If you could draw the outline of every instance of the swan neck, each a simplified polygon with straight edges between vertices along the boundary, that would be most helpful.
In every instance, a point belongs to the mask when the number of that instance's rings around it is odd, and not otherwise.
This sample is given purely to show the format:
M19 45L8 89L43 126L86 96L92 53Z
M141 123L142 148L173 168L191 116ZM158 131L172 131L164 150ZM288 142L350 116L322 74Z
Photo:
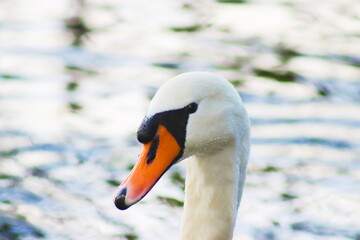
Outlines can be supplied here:
M237 211L241 196L245 173L247 156L241 156L241 147L231 144L228 147L217 153L207 157L198 156L194 156L187 160L186 187L184 211L182 221L180 240L231 240L236 219Z

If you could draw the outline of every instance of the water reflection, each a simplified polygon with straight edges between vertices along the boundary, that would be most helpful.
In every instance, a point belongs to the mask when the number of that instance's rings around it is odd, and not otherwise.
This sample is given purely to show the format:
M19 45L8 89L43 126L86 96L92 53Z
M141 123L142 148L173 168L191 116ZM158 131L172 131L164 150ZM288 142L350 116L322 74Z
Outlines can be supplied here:
M91 30L86 24L84 20L85 9L86 5L86 1L84 0L76 0L75 3L75 8L76 8L74 16L68 18L64 20L64 23L66 28L71 34L71 45L74 46L82 46L84 41L84 39Z
M71 33L70 37L71 41L70 47L74 48L82 48L84 41L90 37L89 34L91 30L86 24L83 17L86 5L84 0L76 0L76 11L75 15L71 17L64 20L67 31ZM77 100L76 93L79 87L81 79L88 73L94 73L94 71L87 70L80 66L69 64L65 65L65 72L70 78L66 86L67 93L68 97L68 107L71 111L71 112L75 113L83 109L83 106Z
M238 90L250 113L253 129L253 151L249 167L247 187L238 220L236 236L241 239L351 239L358 239L359 199L359 142L360 124L359 105L360 98L358 43L353 30L359 24L352 12L353 5L350 0L346 6L341 1L331 0L332 9L315 7L310 3L251 3L247 1L218 1L199 6L195 3L167 1L152 5L141 1L132 3L116 2L67 1L59 0L50 5L37 1L20 2L0 1L0 8L9 10L0 14L5 21L0 27L0 172L0 238L11 239L37 238L54 239L174 239L177 234L183 198L185 170L183 165L174 167L147 198L129 212L120 213L115 210L111 200L114 189L133 167L139 148L134 134L149 102L162 82L178 73L190 70L215 71L225 76ZM333 29L334 22L342 27ZM314 16L313 9L319 9Z

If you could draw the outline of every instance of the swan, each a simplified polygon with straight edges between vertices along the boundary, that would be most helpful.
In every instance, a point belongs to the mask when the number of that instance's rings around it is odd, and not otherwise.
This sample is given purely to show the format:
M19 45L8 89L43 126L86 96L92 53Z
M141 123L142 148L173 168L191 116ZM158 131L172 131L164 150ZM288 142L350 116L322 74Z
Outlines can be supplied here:
M188 157L185 185L185 197L183 215L180 230L180 240L228 240L232 239L235 222L244 184L246 168L250 149L250 125L246 110L239 95L232 85L224 78L214 73L206 72L188 72L176 76L164 83L159 89L150 103L148 110L137 132L137 139L143 146L138 161L128 176L116 190L114 200L115 205L119 210L124 210L141 200L170 167Z

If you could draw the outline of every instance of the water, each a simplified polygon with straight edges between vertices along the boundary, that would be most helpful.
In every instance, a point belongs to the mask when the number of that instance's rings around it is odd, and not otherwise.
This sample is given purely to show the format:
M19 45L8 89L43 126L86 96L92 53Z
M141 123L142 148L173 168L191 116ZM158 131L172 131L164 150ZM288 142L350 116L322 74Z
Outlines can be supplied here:
M141 0L129 2L56 0L50 3L42 0L23 1L3 0L0 4L0 239L176 239L181 217L185 171L183 163L172 168L142 202L124 212L117 211L112 202L112 195L118 183L126 176L136 160L140 145L136 142L135 134L151 98L159 86L169 78L184 71L199 70L215 71L226 77L240 91L252 120L252 150L245 192L236 224L235 239L252 240L277 239L298 239L331 240L360 239L360 107L360 68L359 30L360 7L355 0L293 1L215 2L161 1L153 5Z

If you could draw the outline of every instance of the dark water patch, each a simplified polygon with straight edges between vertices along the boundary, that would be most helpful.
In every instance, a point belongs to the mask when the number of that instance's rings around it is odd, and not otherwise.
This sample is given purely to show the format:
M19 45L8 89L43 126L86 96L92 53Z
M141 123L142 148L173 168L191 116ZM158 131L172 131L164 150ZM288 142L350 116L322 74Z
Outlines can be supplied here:
M279 69L270 69L272 70L256 68L254 69L253 70L254 74L260 77L268 78L273 79L277 81L285 83L290 82L294 82L297 80L298 76L299 75L291 71Z
M277 56L282 64L286 64L292 59L296 57L318 58L330 61L342 63L351 66L356 67L360 67L360 56L355 55L355 56L344 55L338 54L329 54L325 55L315 54L309 53L294 49L288 46L283 43L278 44L274 46L267 45L258 39L240 39L242 40L230 41L226 41L223 43L231 44L237 46L242 46L240 47L248 46L256 49L258 53L267 53L271 52ZM230 2L233 0L229 0Z
M272 118L274 119L266 118L251 118L251 125L255 126L258 125L263 125L284 124L319 124L324 125L322 124L331 125L337 125L351 127L360 127L360 121L348 119L334 119L312 118L300 118L296 119L282 118Z
M300 81L304 83L313 85L316 88L319 95L325 97L330 97L334 99L339 99L348 101L353 102L360 102L360 82L354 81L347 81L332 79L316 79L308 77L302 76Z
M279 167L271 165L267 165L269 166L253 166L252 168L248 169L248 173L250 174L251 172L251 174L255 173L259 174L264 173L269 173L282 172L282 169Z
M14 177L12 175L6 174L2 174L1 172L0 176L0 180L6 180L11 179Z
M232 31L230 27L224 26L220 26L218 27L219 31L226 33L230 33Z
M269 229L260 229L256 228L258 229L254 229L253 234L254 239L259 240L274 240L278 239L276 235L273 230Z
M3 200L16 201L21 201L25 203L37 203L43 200L42 199L40 196L39 196L33 193L18 186L13 186L9 187L1 187L0 190L0 200L5 201Z
M11 74L5 74L1 75L0 73L0 81L23 81L28 83L37 82L47 82L47 83L51 81L58 82L63 81L64 77L63 76L47 75L25 74L27 75ZM2 50L0 48L0 57L1 55Z
M98 6L99 8L100 9L111 12L117 9L116 8L116 7L112 5L108 4L103 4Z
M277 221L272 221L272 225L275 227L279 227L282 225Z
M228 3L239 4L243 4L249 2L246 0L217 0L217 2L222 3Z
M23 78L23 77L19 75L7 74L0 74L0 80L22 80Z
M229 81L234 87L238 87L244 85L245 84L245 80L237 79L232 79L234 80L229 80Z
M46 164L36 167L31 168L28 170L30 175L37 177L45 178L49 180L57 183L61 183L61 181L57 179L51 179L49 176L49 172L66 167L70 166L68 165L73 165L73 163L70 163L66 161L57 161L59 162L55 162L47 164Z
M360 67L360 56L346 56L342 55L344 56L338 56L339 59L344 62L352 66L356 67Z
M271 51L273 51L273 49L275 49L275 54L278 54L280 58L284 58L285 56L285 62L287 62L286 59L290 57L290 59L294 57L303 57L314 58L323 59L329 61L342 63L351 66L356 67L360 67L360 56L353 56L336 54L332 54L324 55L316 54L301 52L288 48L282 49L282 47L275 46L274 48L273 47L264 45L265 48Z
M0 239L3 240L15 240L27 238L33 238L37 239L46 237L45 236L45 234L39 229L26 221L26 219L22 216L15 216L0 212Z
M114 237L126 240L135 240L139 239L138 235L137 235L134 233L126 233L122 234L119 234L113 235Z
M217 70L233 71L240 71L238 70L242 67L241 66L240 64L232 63L227 63L229 64L217 65L213 67L213 68Z
M83 45L84 39L84 37L92 31L89 26L85 23L84 19L79 15L80 16L76 16L66 19L64 21L66 29L71 33L72 33L73 39L71 45L74 46L79 46Z
M29 146L21 148L18 148L16 151L19 153L29 151L41 151L50 152L61 153L74 151L72 148L66 145L60 144L55 144L46 143L42 144L36 144Z
M0 151L0 158L7 158L15 156L18 152L15 150L11 150L9 151Z
M270 165L265 167L260 171L264 172L268 172L266 173L271 172L277 172L281 171L281 169L275 166Z
M314 158L306 158L299 160L299 158L286 156L288 157L280 160L279 158L265 158L260 161L264 162L269 164L270 168L270 173L273 172L272 169L274 166L276 172L282 173L287 172L292 168L296 168L308 166L313 166L330 167L338 172L340 175L349 173L349 171L355 171L360 170L359 160L355 158L349 161L344 161L341 157L334 159L330 159L325 156L321 157L321 156ZM261 166L254 166L249 169L249 173L257 172L256 173L261 171ZM306 181L310 183L318 184L321 180L315 180L311 178L307 178ZM272 165L276 162L277 165L275 166ZM324 179L324 182L329 181L326 179ZM262 168L266 169L267 167Z
M249 38L237 38L231 39L221 40L221 43L232 46L239 47L252 53L255 52L258 54L263 53L269 53L274 52L274 48L263 43L259 37L253 37Z
M337 62L344 63L351 66L360 68L360 56L352 56L335 54L331 54L329 55L309 55L311 56L320 58L328 60Z
M89 68L86 68L74 65L66 65L66 69L72 72L73 72L83 73L89 75L94 75L98 73L94 70Z
M286 47L283 43L274 47L275 52L279 58L279 59L282 64L286 64L287 63L292 59L296 57L303 56L303 54L287 46Z
M340 140L324 139L320 138L302 137L296 137L292 138L254 138L251 140L252 144L271 145L275 144L284 145L292 144L299 145L310 145L326 147L330 148L343 149L352 149L356 147L355 145L350 143L346 141Z
M195 25L183 26L175 26L170 28L170 30L174 31L175 32L187 32L191 33L192 32L196 32L202 30L202 29L207 26L205 26L198 24L193 24Z
M183 9L191 10L194 9L193 5L190 3L183 3L182 6Z
M29 173L32 177L33 176L44 178L47 178L48 176L48 175L45 169L44 169L40 167L34 167L30 169L29 168Z
M183 207L184 203L183 201L170 197L161 196L157 196L157 199L161 202L172 207Z
M170 178L172 183L173 183L178 186L183 190L185 190L185 178L179 173L181 172L175 171L174 170L171 174Z
M307 232L315 235L328 236L336 236L343 237L351 239L358 240L360 239L360 230L352 229L344 229L333 226L331 226L328 224L325 225L317 223L309 222L299 222L291 224L291 228L296 231L298 231Z
M76 113L83 109L83 107L80 103L76 102L70 102L68 103L68 107L72 112Z
M126 170L130 171L134 168L135 164L131 163L127 165Z
M14 186L21 182L21 177L16 176L4 173L0 173L0 182L4 187L7 186Z
M287 201L299 198L300 197L296 195L291 193L281 193L280 196L282 199L282 200Z
M3 130L1 131L0 132L0 137L28 137L29 135L24 132L16 130Z
M181 66L177 63L165 62L156 62L158 63L153 63L154 66L168 69L179 69L180 67Z
M320 84L316 84L317 88L317 91L320 96L324 96L325 97L330 95L330 91L328 87L326 85Z
M250 58L246 56L238 56L231 59L232 60L227 60L222 62L217 65L211 66L211 68L221 70L230 71L234 71L238 72L242 70L244 66L249 64L250 60ZM242 81L241 79L240 81Z
M72 17L65 20L65 27L69 30L74 31L72 32L86 33L91 31L91 30L85 23L83 18L79 16L75 16L77 17Z
M297 57L319 58L322 59L346 64L355 67L360 67L360 56L353 56L337 54L324 54L326 55L308 53L299 51L287 46L286 46L282 43L278 44L278 45L273 47L257 41L257 45L261 46L262 51L271 52L279 56L281 62L286 63L291 59Z
M77 90L79 86L79 83L76 81L70 81L72 82L68 82L66 86L67 91L72 92Z
M105 180L108 184L112 186L116 186L116 187L120 185L121 183L119 180L115 179L109 179Z

